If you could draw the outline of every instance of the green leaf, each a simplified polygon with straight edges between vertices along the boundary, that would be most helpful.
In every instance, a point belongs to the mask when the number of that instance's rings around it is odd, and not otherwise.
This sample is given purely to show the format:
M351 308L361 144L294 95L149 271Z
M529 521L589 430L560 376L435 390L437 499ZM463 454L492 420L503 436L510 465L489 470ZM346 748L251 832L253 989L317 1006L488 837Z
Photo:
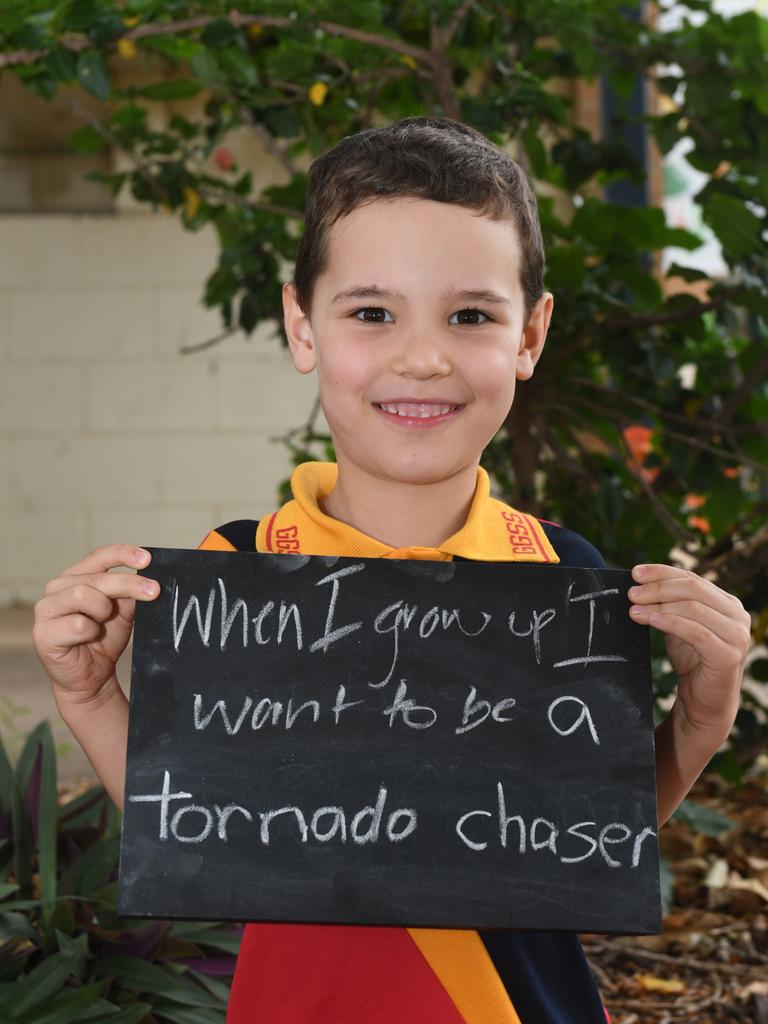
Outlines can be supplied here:
M11 995L5 1001L3 1009L8 1016L18 1018L53 998L62 988L72 973L77 957L73 950L54 954L43 961L29 973L16 982Z
M88 91L101 100L107 100L110 94L110 83L106 64L101 53L94 50L86 50L81 53L77 63L77 78L81 85Z
M238 29L228 20L224 18L211 20L204 28L201 35L201 39L205 46L215 49L226 47L233 43L238 37Z
M135 104L130 103L115 111L111 117L111 124L120 129L137 134L143 132L147 129L147 121L148 113L146 109Z
M548 169L548 158L546 149L541 139L538 126L537 125L527 128L522 134L522 139L526 153L530 161L532 170L535 176L540 178L544 178Z
M96 960L93 965L94 973L98 976L110 975L115 977L121 985L140 993L161 995L172 1002L195 1007L220 1007L220 1002L211 996L199 986L189 981L176 972L131 956L107 956Z
M153 1009L150 1004L140 1002L134 1003L119 1010L117 1012L88 1017L89 1024L142 1024Z
M214 56L206 50L201 50L192 57L190 61L190 68L194 72L195 76L207 85L213 85L219 83L222 79L222 72L220 67Z
M0 901L5 899L9 895L13 893L18 891L20 887L18 885L7 883L0 883Z
M705 835L715 837L737 825L736 821L716 811L687 799L674 812L673 817L689 825L692 829Z
M248 334L252 332L258 322L259 316L259 310L257 301L250 293L246 293L242 298L240 305L238 321L241 328Z
M150 36L142 39L142 46L148 49L152 49L174 60L190 60L202 50L199 42L181 35L163 34L164 35Z
M93 154L101 152L108 147L108 143L102 134L95 128L91 126L84 126L70 134L67 141L70 146L78 152L87 155Z
M40 896L43 903L43 917L45 924L50 920L57 891L57 773L55 747L49 723L45 720L42 724L41 739L42 763L37 829L38 837L38 861Z
M98 982L60 994L43 1009L38 1008L17 1018L19 1024L69 1024L82 1020L83 1011L98 1001L103 982Z
M171 930L172 935L180 937L187 937L197 945L215 949L234 954L238 953L241 943L241 932L234 933L228 928L215 929L205 922L197 930L189 931L179 928L184 922L175 922Z
M218 1009L209 1009L185 1007L157 1002L153 1005L153 1011L164 1019L170 1021L174 1024L224 1024L225 1007L220 1004Z
M707 198L703 207L703 218L710 225L720 241L733 258L740 259L746 257L763 247L761 241L761 222L744 204L742 200L716 192Z
M258 70L254 59L242 50L236 47L231 47L217 52L217 59L222 68L233 78L252 88L258 87L259 79Z
M61 45L57 45L49 52L46 63L52 77L59 81L68 82L75 78L77 74L77 55L70 49Z
M139 90L139 94L151 100L164 101L180 100L194 97L203 89L199 82L188 79L177 79L170 81L157 83L143 87Z
M60 881L61 891L83 896L91 896L96 887L104 883L117 867L118 861L120 840L119 836L103 838L86 849L62 874Z
M15 790L14 776L14 772L7 754L1 735L0 736L0 807L5 814L11 813L13 801L13 794Z
M24 914L12 911L11 905L6 905L0 915L0 943L7 943L22 939L28 939L34 944L39 944L39 935L28 919Z
M555 290L559 288L579 288L583 283L586 273L586 265L583 251L577 246L560 245L554 247L549 251L547 259L547 281Z

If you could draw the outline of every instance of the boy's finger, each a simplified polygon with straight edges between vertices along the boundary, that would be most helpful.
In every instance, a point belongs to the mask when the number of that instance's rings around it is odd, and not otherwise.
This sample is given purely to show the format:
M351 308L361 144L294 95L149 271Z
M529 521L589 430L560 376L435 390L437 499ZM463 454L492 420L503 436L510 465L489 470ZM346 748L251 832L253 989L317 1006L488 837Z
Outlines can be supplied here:
M684 575L633 585L627 592L630 600L638 604L663 603L676 600L690 600L697 601L732 615L739 601L709 581L694 575Z
M667 612L659 612L652 623L656 628L689 644L698 654L704 664L721 673L725 666L730 670L740 668L743 663L743 653L736 645L721 638L701 623L683 616Z
M92 642L100 636L104 627L102 623L95 621L86 615L79 613L74 613L51 621L46 626L46 648L51 652L56 648L68 649L79 644Z
M35 608L36 620L41 623L74 613L82 613L99 622L104 622L114 614L114 600L98 589L85 583L77 583L50 593L39 601Z
M732 646L734 650L743 652L748 649L750 640L749 632L744 625L718 610L697 601L685 600L661 604L635 605L631 606L630 613L635 621L649 623L652 615L664 615L687 620L699 627L699 641L705 644L708 640L707 634L712 634L720 640ZM660 628L665 629L660 620L652 623Z
M76 601L79 587L90 587L112 599L125 598L144 600L151 600L159 594L160 588L157 582L144 576L125 574L98 573L91 575L74 575L58 577L47 584L44 591L45 597L67 590L73 590L72 598Z
M112 568L120 567L135 568L145 568L149 563L152 555L144 549L134 545L122 544L98 546L77 562L63 571L60 575L80 575L107 571Z

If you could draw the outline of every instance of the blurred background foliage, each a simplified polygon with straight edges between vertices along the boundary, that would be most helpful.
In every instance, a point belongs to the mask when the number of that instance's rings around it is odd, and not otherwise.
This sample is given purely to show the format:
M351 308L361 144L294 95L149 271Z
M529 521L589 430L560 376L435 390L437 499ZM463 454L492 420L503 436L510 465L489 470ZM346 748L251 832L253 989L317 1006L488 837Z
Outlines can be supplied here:
M223 1024L241 929L237 925L119 919L115 911L121 817L103 789L90 787L81 792L69 792L65 801L58 799L55 747L48 723L43 723L29 734L14 768L0 739L0 1020L5 1024L67 1024L89 1020L93 1024L152 1024L158 1020L175 1024Z
M768 679L764 644L768 627L768 348L764 331L768 313L768 60L768 21L751 11L726 19L705 0L686 0L678 28L659 31L651 8L641 17L619 0L395 0L258 0L241 0L236 10L221 0L5 0L0 13L0 73L17 75L38 97L53 98L62 86L75 84L102 101L103 115L88 112L70 144L84 154L109 149L120 156L122 170L95 175L115 192L176 215L190 232L212 224L219 241L219 258L205 284L203 302L222 311L222 333L197 345L199 351L268 321L282 334L281 282L288 279L301 228L307 163L347 134L414 114L445 115L470 123L515 155L536 180L547 251L547 287L555 293L556 310L546 354L483 458L504 496L530 511L566 524L593 540L613 566L670 560L695 569L738 595L753 614L755 644L743 704L729 748L717 755L718 770L737 782L765 744L764 684ZM696 250L701 239L666 222L662 210L646 203L648 170L626 132L640 128L664 154L688 138L688 162L707 177L695 200L721 246L728 272L714 280L691 268L662 265L663 249ZM256 190L250 168L239 166L226 142L232 131L252 130L285 171L286 183ZM593 134L574 119L568 83L599 79L611 95L611 117ZM333 455L314 410L286 439L295 461ZM195 116L153 117L155 105L198 98ZM669 695L673 682L658 642L655 649L659 701ZM639 82L656 101L637 106ZM114 68L134 68L128 85Z
M0 11L0 74L13 74L44 100L73 83L102 102L102 115L83 110L83 125L69 141L80 153L118 153L121 169L97 176L114 191L177 216L190 232L212 224L219 241L218 261L205 284L204 304L221 309L222 333L196 346L200 351L269 320L282 333L281 283L289 278L302 222L307 162L353 131L416 114L445 115L466 121L512 152L536 180L548 255L547 284L557 301L548 348L536 376L519 392L507 422L485 453L484 463L509 501L583 532L615 566L671 560L703 572L740 597L753 615L755 645L741 712L730 744L714 761L723 776L738 783L765 745L766 632L768 628L768 348L764 334L768 310L768 44L768 22L751 12L726 20L704 0L687 0L679 28L663 31L618 0L355 0L240 0L236 10L220 0L5 0ZM55 753L45 723L28 738L15 770L0 747L0 1018L20 1024L158 1020L194 1024L222 1021L239 933L229 925L120 921L113 908L120 825L102 790L89 790L63 804L56 797ZM651 136L662 155L689 138L688 162L707 177L695 200L721 245L728 272L714 280L695 270L661 264L665 247L695 251L701 239L665 223L664 213L646 202L647 166L627 140L632 127ZM286 183L258 190L227 144L231 132L252 130L285 171ZM611 95L611 116L596 134L573 118L568 82L600 80ZM314 410L286 439L295 461L333 455ZM729 824L687 802L677 814L707 833L718 833ZM655 649L657 696L663 706L673 683L659 643ZM198 98L195 116L154 117L156 105ZM656 103L636 104L639 82L652 83Z

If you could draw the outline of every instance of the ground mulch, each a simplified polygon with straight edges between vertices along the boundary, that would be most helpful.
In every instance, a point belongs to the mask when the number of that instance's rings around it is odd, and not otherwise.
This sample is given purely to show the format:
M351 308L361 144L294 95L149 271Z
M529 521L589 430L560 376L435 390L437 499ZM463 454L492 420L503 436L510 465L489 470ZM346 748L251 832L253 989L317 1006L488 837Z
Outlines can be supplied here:
M740 787L730 787L717 775L705 774L691 792L690 799L733 820L733 826L715 836L704 834L673 818L660 832L660 849L674 878L673 899L661 935L636 937L591 935L581 937L613 1024L768 1024L768 766L764 755Z

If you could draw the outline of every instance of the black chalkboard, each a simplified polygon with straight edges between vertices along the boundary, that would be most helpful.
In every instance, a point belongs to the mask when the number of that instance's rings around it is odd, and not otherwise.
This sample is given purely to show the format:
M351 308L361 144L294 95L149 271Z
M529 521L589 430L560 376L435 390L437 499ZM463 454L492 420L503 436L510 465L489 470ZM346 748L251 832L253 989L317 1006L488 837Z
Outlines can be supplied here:
M160 581L163 593L152 603L137 603L118 912L134 916L475 928L511 927L647 933L660 929L653 730L648 629L629 620L629 572L499 563L408 561L155 549L147 575Z

